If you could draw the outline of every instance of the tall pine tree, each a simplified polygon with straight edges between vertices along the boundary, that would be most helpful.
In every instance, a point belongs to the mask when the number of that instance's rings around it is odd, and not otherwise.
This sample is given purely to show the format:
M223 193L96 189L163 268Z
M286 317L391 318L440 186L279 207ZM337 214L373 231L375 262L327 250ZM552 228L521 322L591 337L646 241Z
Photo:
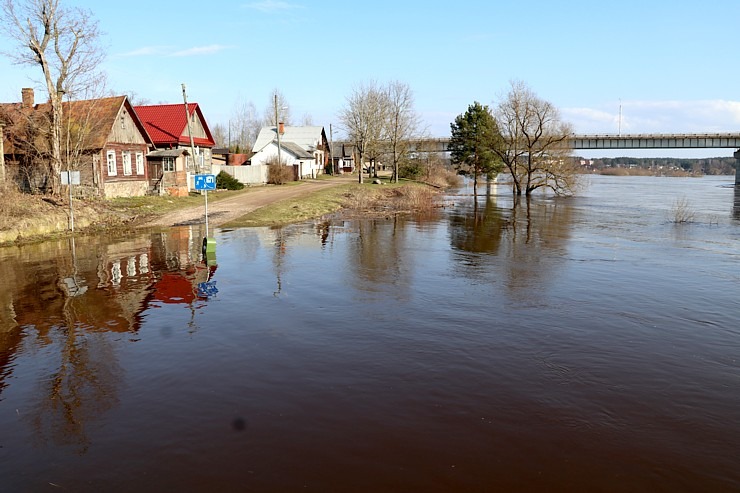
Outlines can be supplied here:
M478 175L493 177L503 169L503 165L494 149L500 145L502 138L495 120L488 106L484 106L475 101L465 113L457 116L454 123L451 123L451 136L448 147L451 154L451 161L456 168L466 174L472 174L474 182L474 195L477 195Z

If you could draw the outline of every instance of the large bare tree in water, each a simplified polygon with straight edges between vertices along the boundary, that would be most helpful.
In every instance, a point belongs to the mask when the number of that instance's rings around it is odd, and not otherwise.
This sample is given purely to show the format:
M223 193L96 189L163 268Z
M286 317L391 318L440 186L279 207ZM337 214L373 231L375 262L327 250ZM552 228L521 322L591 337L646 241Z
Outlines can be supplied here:
M61 5L59 0L2 0L2 11L0 15L0 30L16 42L18 50L5 54L17 64L37 66L41 69L51 109L49 136L49 168L52 194L60 194L60 173L62 166L61 131L62 127L62 98L66 94L70 97L98 78L97 69L104 56L99 43L100 34L97 23L90 11L77 8L67 8Z
M551 103L540 98L527 86L523 82L513 81L509 93L499 102L495 115L496 123L503 138L495 151L511 173L515 195L520 195L524 192L527 196L539 188L549 188L559 195L568 195L574 192L578 183L578 174L572 159L568 141L572 132L571 126L561 120L557 108Z

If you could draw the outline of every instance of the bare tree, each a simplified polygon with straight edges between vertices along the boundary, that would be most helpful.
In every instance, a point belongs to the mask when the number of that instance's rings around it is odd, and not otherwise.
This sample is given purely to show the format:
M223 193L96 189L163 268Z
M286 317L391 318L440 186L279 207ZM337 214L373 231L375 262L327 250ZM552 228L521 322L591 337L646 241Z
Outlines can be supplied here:
M251 150L255 142L260 129L263 123L258 119L256 107L252 101L239 100L234 106L229 122L229 144L231 148L238 152L246 152Z
M222 148L226 147L228 143L228 136L226 127L221 123L216 123L211 129L215 144L215 147Z
M11 38L16 41L18 50L7 54L16 63L41 67L51 107L50 124L50 165L52 193L60 194L60 174L62 163L61 136L62 118L62 98L65 93L72 97L80 88L84 88L95 76L103 55L99 43L100 34L97 22L87 10L66 8L60 5L59 0L2 0L2 13L0 17L0 28Z
M373 81L360 85L354 89L351 95L347 98L346 105L340 112L339 117L341 125L345 131L349 140L353 143L358 154L359 161L358 178L359 183L363 183L363 169L365 157L376 158L379 154L386 127L387 103L387 94L376 82Z
M314 124L312 115L309 113L304 113L302 117L302 125L305 126L313 126Z
M527 195L540 188L548 188L560 195L572 194L578 185L578 175L570 155L570 149L567 142L572 132L571 125L560 120L558 109L549 102L537 97L531 89L522 82L513 81L509 92L498 105L496 113L496 122L503 138L494 151L501 159L511 173L514 193L520 196L523 192Z
M276 88L272 92L270 96L270 102L265 108L262 121L264 126L277 126L280 122L276 120L275 101L277 98L278 119L286 125L292 125L291 111L290 106L285 96Z
M413 94L408 84L397 81L389 82L386 89L387 99L387 113L386 132L388 147L388 152L391 158L391 164L393 168L393 181L398 182L399 166L402 160L407 158L410 146L420 127L420 119L414 108L414 101Z

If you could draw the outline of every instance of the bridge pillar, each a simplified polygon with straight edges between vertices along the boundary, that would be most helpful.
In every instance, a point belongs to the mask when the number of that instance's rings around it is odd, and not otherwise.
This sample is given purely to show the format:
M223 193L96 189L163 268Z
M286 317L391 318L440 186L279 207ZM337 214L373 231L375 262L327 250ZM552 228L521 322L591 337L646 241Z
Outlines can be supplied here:
M736 164L735 166L736 170L735 181L735 185L736 187L740 187L740 150L734 152L734 156L736 160Z

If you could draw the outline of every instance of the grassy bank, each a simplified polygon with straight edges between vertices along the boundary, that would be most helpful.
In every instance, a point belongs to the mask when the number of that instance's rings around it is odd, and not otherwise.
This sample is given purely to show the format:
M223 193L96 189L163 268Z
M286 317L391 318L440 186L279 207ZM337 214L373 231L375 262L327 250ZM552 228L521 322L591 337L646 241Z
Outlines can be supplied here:
M185 197L157 196L129 197L125 197L110 199L106 201L106 206L111 210L123 214L128 214L131 220L161 215L177 210L200 206L204 205L204 197L199 193L192 192L191 194ZM214 202L259 189L260 188L247 188L236 191L219 190L209 192L208 197L209 203Z
M372 216L411 212L435 207L435 200L438 190L423 184L402 180L399 184L384 182L380 185L370 183L358 184L349 184L324 190L296 199L285 200L261 208L222 226L228 227L277 226L301 222L335 213L343 209L350 215Z
M68 198L53 198L40 195L22 193L15 188L6 186L0 189L0 246L33 242L70 234L70 210ZM134 227L143 220L175 210L202 205L204 200L198 193L187 197L152 196L111 199L107 200L98 198L86 200L75 199L72 205L75 233L91 233L108 230L123 230ZM221 191L209 193L209 200L217 201L242 193L248 193L249 189L239 191Z
M369 181L363 184L349 183L325 189L299 198L282 200L261 208L236 220L223 225L225 227L274 226L301 222L336 213L341 210L348 216L375 216L428 210L436 207L435 198L439 190L424 184L403 180L397 184L389 183L386 178L380 186ZM149 220L177 210L203 206L204 200L200 193L185 197L153 196L107 199L73 200L75 232L84 234L105 231L121 231L132 230ZM8 187L0 191L0 245L27 243L70 234L69 225L69 199L53 199L37 195L24 194ZM260 189L256 187L235 191L219 191L209 193L208 202L215 202Z

